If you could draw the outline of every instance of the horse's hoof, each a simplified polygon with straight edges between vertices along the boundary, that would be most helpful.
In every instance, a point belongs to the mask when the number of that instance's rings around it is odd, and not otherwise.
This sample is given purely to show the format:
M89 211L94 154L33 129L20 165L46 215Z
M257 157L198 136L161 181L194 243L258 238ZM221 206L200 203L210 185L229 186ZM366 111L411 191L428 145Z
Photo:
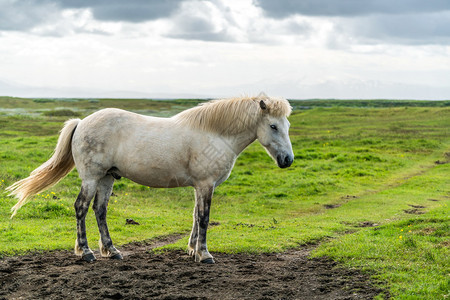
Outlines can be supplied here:
M88 262L92 262L96 260L96 258L93 253L88 253L90 254L83 255L82 258L84 261Z
M120 253L116 253L116 254L110 257L110 259L117 260L122 260L123 258L122 254Z
M215 262L213 258L208 258L203 260L202 259L201 263L208 264L214 264Z

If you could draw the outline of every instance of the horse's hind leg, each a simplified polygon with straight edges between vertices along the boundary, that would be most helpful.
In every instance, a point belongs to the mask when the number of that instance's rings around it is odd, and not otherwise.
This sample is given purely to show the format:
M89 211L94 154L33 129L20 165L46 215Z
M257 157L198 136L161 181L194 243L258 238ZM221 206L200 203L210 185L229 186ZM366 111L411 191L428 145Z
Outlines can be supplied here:
M113 245L109 232L106 219L108 202L112 191L114 180L113 176L107 175L98 182L97 191L93 205L93 209L95 213L99 230L100 235L100 239L99 243L101 255L104 257L108 257L114 259L122 259L122 255Z
M76 200L74 205L76 213L77 223L77 239L75 245L75 254L80 256L86 261L90 262L96 259L93 253L88 245L86 234L86 228L85 221L86 215L88 211L90 202L95 194L97 186L97 182L93 180L91 181L83 181L82 185L81 190Z

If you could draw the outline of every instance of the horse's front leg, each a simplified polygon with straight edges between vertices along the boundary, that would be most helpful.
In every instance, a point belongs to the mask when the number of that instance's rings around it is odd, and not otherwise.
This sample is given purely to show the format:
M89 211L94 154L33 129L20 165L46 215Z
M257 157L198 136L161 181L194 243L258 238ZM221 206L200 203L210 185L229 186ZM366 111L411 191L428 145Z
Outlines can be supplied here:
M213 256L208 252L207 248L206 237L207 233L207 229L209 222L209 218L212 195L213 195L214 188L212 185L210 186L195 187L195 197L196 195L194 214L194 223L193 228L189 242L188 248L192 253L194 257L196 262L208 263L210 264L214 263Z
M194 206L193 221L193 225L191 233L188 244L188 253L190 256L194 256L195 254L195 250L198 238L198 224L197 220L198 216L198 207L196 203Z

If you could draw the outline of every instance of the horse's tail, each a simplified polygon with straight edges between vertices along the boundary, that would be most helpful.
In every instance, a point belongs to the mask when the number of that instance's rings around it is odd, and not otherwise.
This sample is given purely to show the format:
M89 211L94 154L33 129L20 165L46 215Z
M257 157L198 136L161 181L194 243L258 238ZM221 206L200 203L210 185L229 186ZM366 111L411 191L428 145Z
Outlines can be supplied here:
M81 119L73 119L66 121L60 135L52 157L35 170L31 172L30 176L15 183L7 188L11 195L15 196L20 200L11 208L13 218L17 212L26 202L29 197L38 193L50 187L55 184L68 174L73 169L75 165L72 154L72 150L71 143L73 134L80 120Z

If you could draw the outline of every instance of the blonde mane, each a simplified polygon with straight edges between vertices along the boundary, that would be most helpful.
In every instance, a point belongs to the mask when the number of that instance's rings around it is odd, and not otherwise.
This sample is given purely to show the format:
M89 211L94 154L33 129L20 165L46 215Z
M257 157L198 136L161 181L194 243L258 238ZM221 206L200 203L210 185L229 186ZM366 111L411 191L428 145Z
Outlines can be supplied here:
M271 98L263 94L253 97L244 97L216 100L208 101L190 109L184 111L174 116L177 123L182 126L187 126L197 129L217 133L223 135L233 135L241 132L256 125L265 112L276 117L289 116L292 109L288 101L282 98ZM262 110L259 103L262 99L266 105L267 109Z

